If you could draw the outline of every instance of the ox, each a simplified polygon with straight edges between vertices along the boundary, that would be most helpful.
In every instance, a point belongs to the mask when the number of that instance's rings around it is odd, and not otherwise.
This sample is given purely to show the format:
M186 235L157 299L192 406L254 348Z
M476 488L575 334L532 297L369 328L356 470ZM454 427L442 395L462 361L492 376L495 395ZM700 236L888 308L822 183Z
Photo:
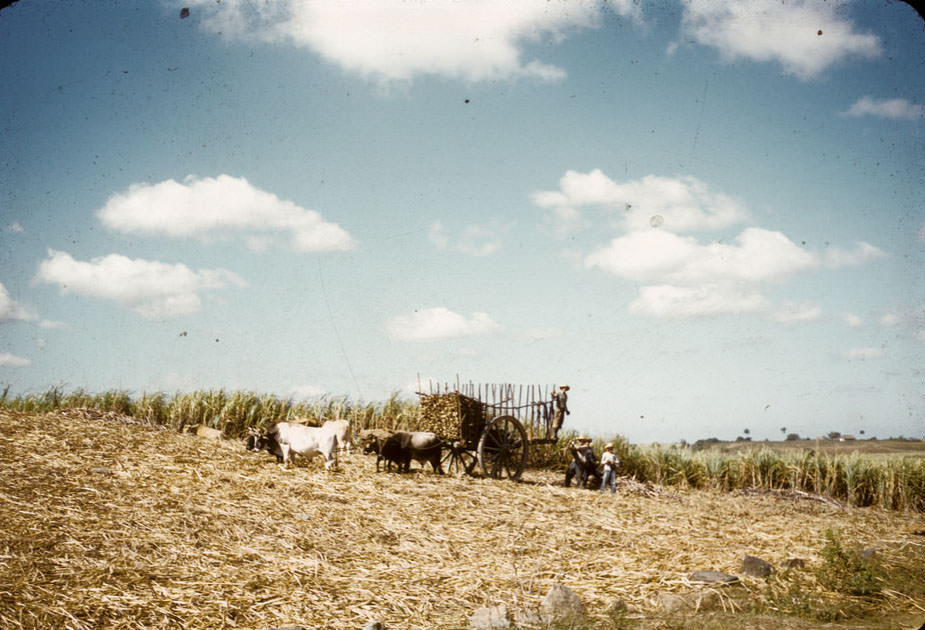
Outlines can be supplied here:
M312 427L286 422L278 422L263 434L249 436L247 446L249 450L265 450L276 456L277 460L287 466L294 461L295 454L308 458L318 455L324 456L326 470L336 463L336 450L338 443L337 432L334 427Z
M385 460L387 471L391 471L391 464L395 463L399 471L409 472L411 459L416 460L424 466L426 462L430 462L435 472L443 475L441 464L442 440L433 433L429 432L416 432L398 431L384 438L380 435L369 435L364 450L366 454L375 452L377 456L377 473L380 469L380 462Z

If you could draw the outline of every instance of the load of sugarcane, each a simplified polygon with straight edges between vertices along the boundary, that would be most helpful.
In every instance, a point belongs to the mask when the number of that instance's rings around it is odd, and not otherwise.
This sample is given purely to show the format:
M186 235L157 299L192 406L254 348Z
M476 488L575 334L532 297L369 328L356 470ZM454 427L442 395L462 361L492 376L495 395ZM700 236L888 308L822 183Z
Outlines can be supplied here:
M450 392L441 394L420 394L420 431L430 431L446 439L460 440L466 445L474 446L478 441L486 422L484 404L478 400L461 394L457 392Z

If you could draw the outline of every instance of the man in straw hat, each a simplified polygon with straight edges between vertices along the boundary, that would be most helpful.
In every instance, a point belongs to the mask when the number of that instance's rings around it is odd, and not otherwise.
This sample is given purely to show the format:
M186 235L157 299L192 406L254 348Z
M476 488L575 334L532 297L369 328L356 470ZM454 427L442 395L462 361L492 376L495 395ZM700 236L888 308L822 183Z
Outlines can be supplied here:
M589 476L597 480L599 476L597 469L597 458L591 445L592 441L591 438L581 435L568 444L568 449L572 455L572 459L567 470L564 486L569 487L573 478L576 478L576 487L580 488L584 487Z
M610 442L605 445L601 460L603 467L603 479L599 490L603 492L609 483L611 493L615 493L616 488L615 479L616 468L620 461L614 453L614 444Z
M558 392L552 392L552 399L555 408L553 417L552 438L555 439L564 422L564 416L570 414L567 405L568 396L566 392L570 389L568 385L561 385Z

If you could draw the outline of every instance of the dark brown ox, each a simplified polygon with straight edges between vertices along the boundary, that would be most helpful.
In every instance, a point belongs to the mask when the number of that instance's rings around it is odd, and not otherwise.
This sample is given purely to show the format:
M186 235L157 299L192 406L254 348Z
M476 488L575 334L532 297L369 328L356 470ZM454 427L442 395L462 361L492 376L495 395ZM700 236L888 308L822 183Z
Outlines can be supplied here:
M429 461L435 473L442 474L441 457L443 441L432 432L416 432L398 431L386 437L374 434L367 434L365 441L364 454L377 453L377 473L380 469L380 461L386 461L386 470L391 472L391 464L395 463L399 472L409 472L411 460L419 461L423 467Z

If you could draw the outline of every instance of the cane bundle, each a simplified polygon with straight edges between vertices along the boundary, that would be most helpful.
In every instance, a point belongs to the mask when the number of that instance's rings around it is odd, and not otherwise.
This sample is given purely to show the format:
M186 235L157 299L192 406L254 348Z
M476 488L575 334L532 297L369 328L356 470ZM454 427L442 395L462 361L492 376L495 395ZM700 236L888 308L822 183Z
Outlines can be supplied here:
M468 445L476 445L485 425L484 405L476 399L454 392L442 394L421 395L420 402L421 412L420 431L430 431L446 439L458 439Z

